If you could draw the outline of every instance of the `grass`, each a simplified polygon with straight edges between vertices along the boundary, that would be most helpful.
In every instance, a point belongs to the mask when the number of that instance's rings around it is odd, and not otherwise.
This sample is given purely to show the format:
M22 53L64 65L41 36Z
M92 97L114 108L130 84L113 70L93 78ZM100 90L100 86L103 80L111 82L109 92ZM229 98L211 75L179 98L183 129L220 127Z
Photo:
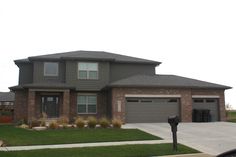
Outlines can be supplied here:
M227 113L227 120L228 122L232 122L236 123L236 111L226 111Z
M82 143L101 142L124 141L147 140L160 140L161 138L155 136L142 131L137 129L104 129L100 128L94 129L86 129L88 128L82 129L73 128L54 130L36 131L17 128L11 125L0 125L0 139L4 141L4 143L8 146L33 145L44 145L55 144L78 143Z
M55 149L51 149L35 150L27 151L5 152L0 152L0 156L9 157L50 157L54 156L59 157L140 157L157 156L168 155L181 154L198 153L198 151L183 145L178 144L178 151L176 152L172 150L172 144L142 144L138 145L133 145L111 146L93 147L77 148Z

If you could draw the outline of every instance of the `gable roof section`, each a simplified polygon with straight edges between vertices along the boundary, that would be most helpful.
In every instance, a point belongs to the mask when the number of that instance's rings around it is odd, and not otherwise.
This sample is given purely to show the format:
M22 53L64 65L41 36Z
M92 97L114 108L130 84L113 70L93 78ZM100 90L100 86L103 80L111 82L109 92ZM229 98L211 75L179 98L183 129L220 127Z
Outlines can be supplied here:
M117 54L101 51L73 51L69 52L59 53L44 55L29 57L25 59L15 60L15 63L21 63L25 62L26 63L35 60L49 60L53 61L62 60L77 60L104 61L116 62L129 63L134 63L153 64L158 65L162 63L160 62L139 58L128 56Z
M184 77L173 75L152 75L154 76L148 75L137 75L125 79L119 80L114 82L109 85L111 87L166 87L189 88L203 88L212 89L210 88L217 89L229 89L232 87L217 84L203 81L198 80Z
M0 101L7 102L15 101L14 100L15 98L15 94L12 92L0 92Z

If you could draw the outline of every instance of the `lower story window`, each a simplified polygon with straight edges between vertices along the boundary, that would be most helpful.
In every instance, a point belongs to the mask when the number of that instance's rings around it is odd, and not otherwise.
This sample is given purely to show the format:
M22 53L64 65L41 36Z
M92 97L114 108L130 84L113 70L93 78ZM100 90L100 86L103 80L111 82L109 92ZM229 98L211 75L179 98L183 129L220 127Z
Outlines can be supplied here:
M77 98L77 109L78 113L87 114L95 114L97 111L97 96L95 95L78 95Z

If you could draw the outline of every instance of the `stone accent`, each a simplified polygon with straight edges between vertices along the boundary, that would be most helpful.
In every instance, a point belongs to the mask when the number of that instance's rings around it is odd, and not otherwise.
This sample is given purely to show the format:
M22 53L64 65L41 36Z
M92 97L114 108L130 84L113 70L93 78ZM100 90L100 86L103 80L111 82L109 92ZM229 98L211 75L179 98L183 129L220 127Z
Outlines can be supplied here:
M220 120L223 121L225 120L225 109L224 94L224 90L207 90L187 89L181 89L155 88L113 88L112 91L112 97L111 95L112 103L112 117L114 118L118 118L125 122L125 106L126 102L125 97L126 94L140 94L161 95L181 95L181 99L180 112L181 117L180 117L182 122L192 122L192 95L216 95L220 97L219 99L220 113ZM121 111L118 111L118 104L121 103Z

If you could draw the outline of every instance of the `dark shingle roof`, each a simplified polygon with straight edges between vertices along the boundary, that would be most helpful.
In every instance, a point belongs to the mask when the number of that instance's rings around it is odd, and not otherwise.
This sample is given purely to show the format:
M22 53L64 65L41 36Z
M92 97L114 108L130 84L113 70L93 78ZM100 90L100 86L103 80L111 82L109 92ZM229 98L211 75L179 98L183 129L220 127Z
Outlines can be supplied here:
M116 87L122 86L133 87L169 87L188 88L206 88L211 89L209 88L220 89L229 89L232 87L216 84L212 83L198 80L184 77L173 75L152 75L154 76L148 75L137 75L125 79L119 80L110 84L111 87Z
M28 84L20 85L9 87L9 89L14 90L26 88L37 88L46 89L44 88L49 89L75 89L75 87L64 83L55 83L52 82L48 83L38 83Z
M77 60L92 60L107 61L116 62L135 63L139 63L154 64L158 65L162 62L159 62L151 60L144 59L128 56L117 54L101 51L73 51L71 52L59 53L44 55L29 57L28 59L16 60L15 59L15 63L28 62L32 60Z
M4 101L9 102L14 101L15 97L15 94L12 92L0 92L0 101Z

